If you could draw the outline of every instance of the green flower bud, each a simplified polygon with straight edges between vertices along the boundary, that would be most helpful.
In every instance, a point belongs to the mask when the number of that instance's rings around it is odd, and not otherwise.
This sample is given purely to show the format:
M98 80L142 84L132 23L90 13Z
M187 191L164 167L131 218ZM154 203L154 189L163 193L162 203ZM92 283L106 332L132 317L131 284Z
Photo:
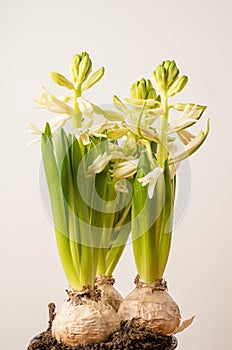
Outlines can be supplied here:
M92 63L90 59L88 54L86 52L85 54L81 60L80 64L79 64L78 81L81 84L86 80L88 76L91 72L92 68Z
M142 78L141 80L134 83L131 87L130 91L132 99L137 99L144 100L149 99L156 98L156 94L151 82L149 79L146 79Z
M138 88L138 98L145 99L146 99L147 95L147 93L146 82L144 78L142 78L139 83Z
M169 60L165 60L167 61L163 61L163 63L157 67L153 74L153 77L157 86L158 90L166 94L168 92L167 91L178 77L179 73L179 71L174 60L173 61Z
M123 151L124 149L124 153L127 157L128 156L134 155L137 151L137 146L136 139L132 136L128 136L127 139L124 144Z
M95 84L101 79L104 74L104 67L101 67L99 70L92 74L88 80L84 85L82 89L82 90L86 90L93 86Z
M73 56L70 62L70 70L72 78L74 82L77 82L79 69L79 65L81 60L81 56L78 54L77 54Z
M188 78L187 76L182 76L180 77L173 83L168 91L168 96L171 97L175 95L177 93L181 91L182 91L182 90L185 86L187 84Z
M162 65L163 65L166 71L168 71L170 66L172 62L171 60L165 60L167 61L163 61Z
M156 92L154 88L153 88L151 89L150 89L148 94L147 99L154 99L155 101L156 97Z
M155 70L153 73L153 77L157 88L159 91L166 92L167 79L165 67L163 65L159 65Z
M174 82L178 77L179 73L179 70L176 65L175 61L165 61L167 62L171 62L168 64L168 68L166 69L167 73L167 87L169 90L169 88Z
M91 71L92 67L92 63L87 52L82 52L81 54L77 54L72 57L70 64L70 69L73 81L81 84L82 82L86 80Z
M140 100L140 97L138 97L139 93L139 81L136 82L132 84L134 85L131 86L130 93L132 98L134 99L138 99L139 98Z
M73 90L73 86L72 82L69 81L66 77L59 73L55 72L50 72L49 74L51 78L57 85L66 87L66 88L71 90L72 88Z
M153 88L151 81L148 79L141 79L143 80L146 87L147 92L148 91Z

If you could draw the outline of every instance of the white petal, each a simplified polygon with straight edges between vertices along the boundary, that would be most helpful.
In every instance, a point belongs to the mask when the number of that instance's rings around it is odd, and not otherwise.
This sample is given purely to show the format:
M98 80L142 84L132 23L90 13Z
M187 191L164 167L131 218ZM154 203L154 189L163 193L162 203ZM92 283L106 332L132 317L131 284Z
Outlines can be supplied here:
M156 167L150 172L142 178L136 179L144 186L148 184L148 195L150 199L153 197L154 190L159 176L163 173L163 169L159 167Z
M87 133L83 133L79 135L79 136L83 143L83 145L88 145L90 143L89 136Z
M158 140L158 136L157 135L152 129L148 128L143 125L140 125L139 129L137 124L127 123L125 125L129 130L138 135L140 135L140 134L144 137L150 140L155 141L153 140Z
M155 183L151 183L148 188L148 195L149 199L152 199L156 183L155 181Z
M42 130L42 129L31 123L29 123L29 133L36 135L41 135L43 131Z
M130 160L119 163L114 170L111 170L111 172L114 177L121 178L126 178L131 176L135 174L136 173L139 160L140 159L132 159L134 160Z
M96 137L101 137L106 138L108 137L104 134L101 134L96 132L92 132L91 134Z
M27 143L27 146L31 146L29 145L36 143L41 142L41 138L36 138L38 139L35 139Z
M92 114L94 111L92 105L89 101L82 97L79 97L77 100L79 108L81 112L87 115L92 115Z
M187 118L189 119L183 119L185 120L179 119L175 121L170 123L169 130L175 130L175 131L180 129L184 129L194 124L198 120L196 120L192 118Z
M88 170L89 172L94 174L102 172L106 165L110 160L112 157L111 155L109 156L108 157L106 152L102 155L100 154L93 162L88 168Z
M58 114L64 114L73 115L75 114L75 110L71 107L57 98L46 89L47 88L42 87L41 89L42 91L41 96L36 100L35 101L40 104L40 107L49 109L51 111Z
M210 124L208 119L207 127L205 132L202 131L196 136L187 144L184 152L180 154L175 156L171 161L171 163L177 163L183 160L191 155L202 145L206 138L209 132Z

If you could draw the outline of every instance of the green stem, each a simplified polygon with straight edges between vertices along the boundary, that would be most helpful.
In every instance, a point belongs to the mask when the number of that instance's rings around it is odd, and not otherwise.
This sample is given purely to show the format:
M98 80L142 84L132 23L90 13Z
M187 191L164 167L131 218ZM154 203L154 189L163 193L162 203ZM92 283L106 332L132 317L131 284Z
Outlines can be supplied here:
M164 163L166 159L168 154L167 149L167 133L166 135L168 124L168 114L169 110L168 103L168 99L164 94L161 99L161 106L163 107L164 111L161 122L160 129L160 143L158 147L158 152L157 157L159 166L163 168L164 167Z
M78 85L76 89L74 91L73 102L73 106L76 112L72 119L72 125L73 129L77 128L81 128L82 126L82 113L80 111L79 106L77 100L77 98L81 96L82 92L81 89L81 85Z

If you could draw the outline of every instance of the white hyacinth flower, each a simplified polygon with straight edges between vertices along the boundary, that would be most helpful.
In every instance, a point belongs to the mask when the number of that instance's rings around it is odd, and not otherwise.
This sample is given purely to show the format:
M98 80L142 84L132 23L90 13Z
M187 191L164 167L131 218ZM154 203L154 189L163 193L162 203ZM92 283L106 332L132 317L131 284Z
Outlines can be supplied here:
M88 117L92 117L93 113L94 113L94 109L93 108L92 103L89 102L89 101L82 97L79 97L77 100L79 108L81 112L82 113L83 113Z
M118 178L125 178L130 177L136 173L139 160L140 159L130 159L117 164L117 165L114 170L111 170L112 176Z
M81 139L84 145L86 145L90 143L90 136L105 138L107 138L107 136L103 133L108 127L108 125L103 118L96 118L90 117L92 118L85 118L83 121L82 126L83 127L74 129L73 132L77 137Z
M154 190L159 176L163 173L163 169L159 167L157 167L155 168L145 176L141 178L137 179L142 185L143 186L149 185L148 186L148 197L151 199L153 196Z
M202 106L196 105L187 104L185 108L184 109L182 116L178 119L174 121L170 122L169 127L169 131L178 131L186 128L192 125L197 122L197 121L200 117L202 114L203 110L204 110Z
M103 171L105 167L111 159L112 157L111 155L107 155L107 154L105 151L104 153L99 155L88 168L88 173L91 174L95 174L99 173Z
M44 87L42 87L41 90L42 91L40 97L34 101L37 102L39 104L39 108L46 108L52 112L55 113L60 114L75 115L75 110L71 107L61 100L57 98L52 94Z
M72 117L69 116L58 116L56 117L51 119L46 122L49 123L51 130L52 135L54 136L60 129L64 127L65 123ZM29 123L29 133L38 136L37 138L29 142L28 145L41 141L41 136L43 132L43 129L31 123Z
M99 107L86 99L84 97L80 96L77 100L79 108L81 112L82 113L89 117L92 117L93 113L100 115L104 114L103 113L103 110Z

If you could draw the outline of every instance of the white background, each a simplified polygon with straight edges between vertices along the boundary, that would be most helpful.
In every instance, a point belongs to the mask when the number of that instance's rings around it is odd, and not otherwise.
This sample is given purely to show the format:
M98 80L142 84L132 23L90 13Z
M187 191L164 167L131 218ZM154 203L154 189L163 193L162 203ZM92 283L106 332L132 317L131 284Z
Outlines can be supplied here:
M143 76L150 77L153 70L164 59L175 59L182 72L190 77L189 84L182 96L182 100L198 102L208 106L207 115L212 117L212 126L209 138L201 150L191 158L192 189L188 211L174 233L172 250L165 276L169 284L169 290L180 306L184 317L197 315L192 327L178 336L180 350L222 350L231 348L231 261L232 236L231 223L232 210L231 203L232 194L231 183L231 110L232 52L231 48L232 30L231 20L232 4L230 0L160 1L153 0L113 1L100 0L96 1L6 0L0 2L0 28L1 48L0 65L1 103L0 146L1 158L1 253L0 346L4 350L25 350L30 338L45 328L47 321L47 303L53 301L60 304L65 297L66 283L57 254L53 230L41 206L38 182L40 155L39 145L25 146L30 139L27 130L27 123L31 121L41 125L52 116L45 111L38 111L33 100L38 95L41 84L53 89L47 73L54 70L68 75L68 63L73 54L85 50L91 53L95 68L105 65L107 74L99 85L94 87L88 95L95 102L107 104L115 93L122 97L127 97L131 83ZM132 289L135 270L129 245L115 273L118 288L124 296Z

